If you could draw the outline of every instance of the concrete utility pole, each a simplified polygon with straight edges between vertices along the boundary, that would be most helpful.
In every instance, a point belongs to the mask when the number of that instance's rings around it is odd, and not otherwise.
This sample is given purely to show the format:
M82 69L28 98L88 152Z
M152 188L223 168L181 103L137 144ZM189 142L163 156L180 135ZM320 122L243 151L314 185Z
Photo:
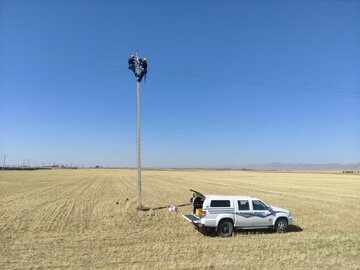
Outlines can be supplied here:
M134 73L137 83L137 171L138 189L137 196L138 194L137 203L137 209L142 211L142 200L141 181L142 183L141 176L141 143L140 112L140 84L144 75L146 81L147 65L147 58L140 59L138 53L138 49L136 49L135 57L132 53L130 56L128 69Z
M4 171L5 167L6 155L4 155L3 160L3 168L2 168Z
M141 181L141 139L140 118L140 83L141 82L137 81L137 157L138 183L138 192L137 205L137 209L140 210L142 209L142 202ZM139 77L140 71L139 59L138 54L138 49L136 49L136 73Z

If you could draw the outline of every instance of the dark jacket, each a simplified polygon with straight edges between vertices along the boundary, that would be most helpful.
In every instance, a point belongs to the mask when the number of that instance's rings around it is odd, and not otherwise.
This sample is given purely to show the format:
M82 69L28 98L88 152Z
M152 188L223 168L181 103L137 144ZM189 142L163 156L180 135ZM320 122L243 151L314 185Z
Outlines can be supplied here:
M129 66L134 65L135 65L135 59L133 58L129 58L128 62Z
M145 61L142 59L139 60L141 66L146 73L147 71L147 70L148 64L147 66L147 61Z

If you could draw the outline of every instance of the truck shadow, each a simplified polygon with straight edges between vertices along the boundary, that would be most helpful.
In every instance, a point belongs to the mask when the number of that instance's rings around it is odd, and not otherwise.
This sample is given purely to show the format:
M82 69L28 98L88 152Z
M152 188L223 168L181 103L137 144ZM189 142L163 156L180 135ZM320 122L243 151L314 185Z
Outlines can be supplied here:
M302 232L303 230L300 226L294 225L290 225L288 229L288 232Z
M264 234L272 234L277 233L270 229L254 229L252 230L235 230L233 235L235 236L238 235L245 235ZM197 229L200 233L207 237L219 237L216 231L214 230L210 230L204 231L200 229ZM302 232L303 230L300 226L294 225L289 225L288 230L286 233L293 233Z

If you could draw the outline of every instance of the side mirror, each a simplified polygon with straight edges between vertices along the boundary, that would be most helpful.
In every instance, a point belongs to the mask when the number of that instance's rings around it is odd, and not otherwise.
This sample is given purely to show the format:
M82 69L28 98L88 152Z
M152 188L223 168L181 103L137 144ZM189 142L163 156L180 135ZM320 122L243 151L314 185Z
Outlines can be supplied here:
M273 210L271 206L268 206L268 211L272 212Z

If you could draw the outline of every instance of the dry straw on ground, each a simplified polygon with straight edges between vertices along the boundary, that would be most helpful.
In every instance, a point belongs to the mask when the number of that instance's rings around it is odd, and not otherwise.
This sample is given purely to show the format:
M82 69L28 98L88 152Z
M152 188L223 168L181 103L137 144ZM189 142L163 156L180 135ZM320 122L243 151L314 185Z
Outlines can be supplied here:
M79 170L61 170L18 172L0 172L0 269L212 269L360 269L360 176L331 173L288 173L202 170L151 170L143 172L143 203L152 210L142 212L136 211L136 172L132 170L83 169ZM270 204L290 209L296 226L287 234L277 234L265 232L238 232L231 238L205 237L182 219L181 215L190 211L190 206L179 207L177 213L171 213L165 208L169 204L180 205L186 203L191 195L189 187L207 194L236 194L256 196Z

